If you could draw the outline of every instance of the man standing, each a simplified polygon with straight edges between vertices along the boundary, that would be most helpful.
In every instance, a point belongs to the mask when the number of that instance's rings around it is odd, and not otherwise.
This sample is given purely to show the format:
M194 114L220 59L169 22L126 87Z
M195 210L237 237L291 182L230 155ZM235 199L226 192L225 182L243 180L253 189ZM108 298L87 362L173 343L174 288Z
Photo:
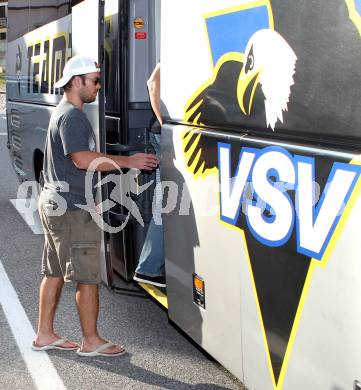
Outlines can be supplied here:
M107 157L97 167L97 171L112 171L115 164L120 168L134 168L152 170L157 166L158 160L154 155L141 153L130 156L110 156L95 151L95 137L91 126L83 110L83 104L94 102L100 87L100 70L95 62L85 57L75 56L66 63L62 78L55 84L56 88L64 87L64 97L51 116L45 148L44 167L44 187L39 200L39 210L45 234L45 241L42 265L43 279L40 287L38 331L31 348L35 350L47 350L51 349L76 350L79 356L118 356L125 352L124 347L106 341L99 334L97 327L99 304L98 286L100 282L99 258L101 237L100 230L88 211L75 206L86 204L85 189L85 179L86 171L92 162L99 157ZM54 332L53 322L64 282L71 281L77 283L76 300L83 336L81 347L76 343L62 338ZM61 210L66 203L65 213Z

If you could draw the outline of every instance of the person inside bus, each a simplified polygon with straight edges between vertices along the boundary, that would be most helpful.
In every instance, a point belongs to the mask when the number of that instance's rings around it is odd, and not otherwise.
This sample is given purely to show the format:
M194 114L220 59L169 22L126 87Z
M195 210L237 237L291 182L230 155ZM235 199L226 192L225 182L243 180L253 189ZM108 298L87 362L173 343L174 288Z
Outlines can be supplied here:
M119 356L125 352L124 347L107 341L100 336L97 326L99 307L99 285L101 281L99 265L101 234L100 228L92 218L91 213L76 205L87 205L85 179L87 171L91 164L100 159L95 171L113 171L114 167L153 170L158 164L158 160L154 154L140 153L130 156L111 156L95 151L95 136L89 120L83 111L84 103L94 102L100 88L100 70L94 61L85 57L75 56L66 63L62 77L54 86L64 89L64 97L53 112L50 120L45 147L44 168L44 187L39 199L39 211L45 235L45 240L42 264L43 277L40 288L38 330L32 345L32 350L41 351L53 349L74 350L81 356ZM76 300L83 337L81 345L58 336L53 327L54 318L64 282L76 282Z
M163 225L157 221L153 217L150 222L144 244L140 256L138 265L133 278L136 281L151 284L160 287L166 287L165 276L164 242L163 233ZM161 114L160 85L160 63L158 63L147 82L151 106L157 119L150 132L150 141L159 159L161 151L160 145L162 118ZM153 202L156 207L152 210L160 215L159 210L161 206L161 195L157 192L153 195L157 198ZM156 170L156 184L160 183L160 170L158 166Z

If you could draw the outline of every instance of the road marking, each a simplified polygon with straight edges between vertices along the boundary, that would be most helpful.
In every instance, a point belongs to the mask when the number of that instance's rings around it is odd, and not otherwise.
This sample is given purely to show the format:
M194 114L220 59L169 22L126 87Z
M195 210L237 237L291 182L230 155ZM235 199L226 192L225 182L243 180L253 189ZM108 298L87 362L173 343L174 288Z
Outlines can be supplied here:
M0 133L0 137L2 134L4 136L9 134L6 133Z
M0 302L21 354L30 374L33 379L38 390L66 390L63 383L46 352L42 352L32 351L30 347L31 343L35 336L35 333L27 316L10 281L1 261L0 262Z
M28 199L10 199L10 201L24 220L28 226L34 234L43 234L43 231L39 215L37 209L37 201L33 198Z

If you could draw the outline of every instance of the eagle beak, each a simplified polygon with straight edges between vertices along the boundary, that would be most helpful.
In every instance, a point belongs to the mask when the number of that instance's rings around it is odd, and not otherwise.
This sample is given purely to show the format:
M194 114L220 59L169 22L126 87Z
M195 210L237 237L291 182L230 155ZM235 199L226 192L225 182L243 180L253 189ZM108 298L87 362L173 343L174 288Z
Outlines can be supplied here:
M238 81L237 88L237 96L239 105L242 111L246 115L250 115L251 110L254 96L257 85L258 85L261 72L261 69L254 72L250 72L247 74L245 74L243 68Z

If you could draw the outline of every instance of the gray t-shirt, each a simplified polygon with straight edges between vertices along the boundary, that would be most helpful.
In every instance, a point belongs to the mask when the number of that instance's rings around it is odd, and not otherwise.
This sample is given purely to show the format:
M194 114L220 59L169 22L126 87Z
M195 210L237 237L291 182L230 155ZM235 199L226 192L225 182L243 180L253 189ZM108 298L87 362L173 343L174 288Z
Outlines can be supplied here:
M85 179L86 171L77 168L68 154L83 151L95 150L95 136L91 125L84 112L71 104L68 100L63 99L52 114L50 120L45 147L44 166L44 183L45 191L51 199L51 192L58 192L67 202L68 208L72 209L76 208L75 204L86 204L85 190L94 192L94 187L85 189ZM69 191L67 192L64 183L69 184ZM93 183L95 178L94 174Z

